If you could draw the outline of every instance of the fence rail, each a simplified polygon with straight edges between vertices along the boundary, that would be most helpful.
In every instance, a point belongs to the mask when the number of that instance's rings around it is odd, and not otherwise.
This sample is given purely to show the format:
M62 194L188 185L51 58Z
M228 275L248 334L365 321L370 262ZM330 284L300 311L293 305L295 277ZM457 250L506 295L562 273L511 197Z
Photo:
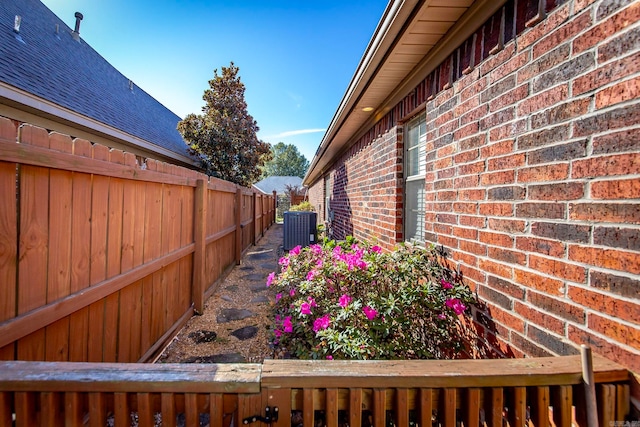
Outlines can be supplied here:
M526 422L536 427L587 425L580 355L550 358L448 361L311 361L269 360L262 364L159 364L155 365L27 362L18 361L0 362L0 425L11 425L15 417L15 426L60 425L66 420L68 426L103 426L111 417L117 426L130 426L132 417L139 419L139 426L153 426L161 418L163 425L175 425L176 420L185 420L185 426L236 426L253 417L264 416L266 406L279 416L269 424L276 426L406 426L410 425L456 427L461 421L464 426L524 426ZM629 374L626 369L603 358L595 357L593 367L595 377L600 425L608 426L611 421L624 420L629 411Z
M132 362L150 360L168 339L196 312L203 311L204 302L222 276L241 259L242 253L258 240L275 220L275 195L267 195L184 168L148 159L142 163L135 155L26 124L22 124L0 117L0 328L0 359L94 362Z

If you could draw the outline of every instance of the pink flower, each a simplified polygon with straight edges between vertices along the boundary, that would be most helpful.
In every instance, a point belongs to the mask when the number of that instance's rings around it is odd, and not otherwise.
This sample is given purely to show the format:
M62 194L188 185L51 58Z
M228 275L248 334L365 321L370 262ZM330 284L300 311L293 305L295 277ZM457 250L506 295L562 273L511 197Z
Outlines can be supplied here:
M283 326L284 332L289 333L293 332L293 328L291 318L291 316L286 316L283 322Z
M281 257L278 262L279 264L285 268L287 268L289 264L289 258L287 257Z
M368 306L364 306L366 307L363 307L363 311L368 319L371 320L372 320L377 317L378 313L376 310Z
M295 256L299 254L301 250L301 246L299 245L290 250L289 253L290 255L294 255Z
M318 274L317 270L311 270L307 273L306 280L308 281L312 281Z
M438 315L438 317L440 320L444 320L448 317L443 313L442 313Z
M326 358L328 360L333 360L333 356L331 355L327 355Z
M443 279L441 279L441 284L444 289L452 289L453 287L453 285L445 280Z
M371 248L371 250L372 252L380 254L382 252L382 248L379 246L376 245Z
M316 267L318 268L322 268L323 266L323 261L322 259L318 259L316 262Z
M276 338L280 338L282 334L282 331L278 329L275 329L274 332L274 334Z
M330 323L330 319L328 314L327 314L323 316L319 318L318 318L314 321L313 330L316 333L321 330L327 329L329 327Z
M312 297L308 297L307 300L311 308L312 307L317 307L317 304L314 298Z
M466 309L466 307L460 300L456 298L451 298L453 299L447 299L445 302L446 306L454 310L457 316L458 315L462 314Z
M282 293L278 293L277 295L276 293L275 301L277 302L283 297Z
M339 305L343 308L347 307L352 300L353 299L349 296L345 294L343 294L339 299Z
M322 246L318 244L313 244L315 245L311 245L310 248L315 255L321 255L323 251Z
M304 315L312 314L311 313L311 308L309 303L305 302L304 304L303 302L300 308L300 313Z
M291 290L290 288L289 295L292 297L296 296L295 295L295 290L293 287Z
M266 287L270 287L273 282L275 278L276 273L274 272L273 272L269 274L267 278Z

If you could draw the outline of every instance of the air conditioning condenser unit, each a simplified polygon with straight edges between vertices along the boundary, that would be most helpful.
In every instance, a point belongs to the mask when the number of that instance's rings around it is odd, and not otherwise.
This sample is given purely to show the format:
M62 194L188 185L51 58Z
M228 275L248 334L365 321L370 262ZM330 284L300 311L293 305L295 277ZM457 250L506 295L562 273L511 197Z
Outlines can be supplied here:
M316 231L317 217L316 212L292 212L288 211L284 213L284 243L283 247L286 252L299 245L303 247L316 243L317 229Z

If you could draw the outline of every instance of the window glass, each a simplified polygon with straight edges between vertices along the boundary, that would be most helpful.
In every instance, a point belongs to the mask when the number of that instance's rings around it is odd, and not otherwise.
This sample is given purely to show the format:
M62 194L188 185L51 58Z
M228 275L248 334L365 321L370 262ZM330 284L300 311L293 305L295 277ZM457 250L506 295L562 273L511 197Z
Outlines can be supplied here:
M425 222L425 184L426 162L426 115L423 114L407 124L405 143L405 168L406 172L405 183L405 240L414 242L420 244L424 244Z

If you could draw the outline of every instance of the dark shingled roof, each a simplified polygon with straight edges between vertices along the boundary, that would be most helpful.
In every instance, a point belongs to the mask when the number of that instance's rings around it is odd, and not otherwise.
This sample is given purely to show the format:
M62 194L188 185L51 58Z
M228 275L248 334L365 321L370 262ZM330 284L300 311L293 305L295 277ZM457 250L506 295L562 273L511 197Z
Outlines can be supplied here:
M181 119L137 86L130 89L130 81L111 65L82 39L76 40L72 37L72 30L39 0L0 0L0 81L115 128L121 131L184 156L188 156L186 144L176 129L177 124ZM15 15L20 15L22 19L19 35L13 31ZM56 34L56 24L59 29Z

